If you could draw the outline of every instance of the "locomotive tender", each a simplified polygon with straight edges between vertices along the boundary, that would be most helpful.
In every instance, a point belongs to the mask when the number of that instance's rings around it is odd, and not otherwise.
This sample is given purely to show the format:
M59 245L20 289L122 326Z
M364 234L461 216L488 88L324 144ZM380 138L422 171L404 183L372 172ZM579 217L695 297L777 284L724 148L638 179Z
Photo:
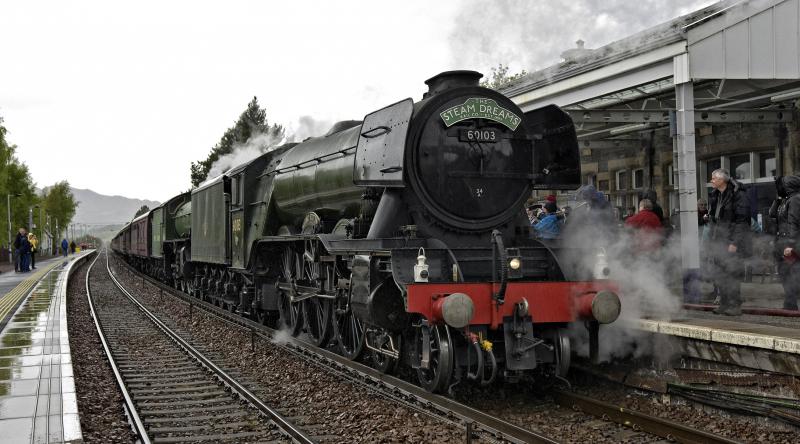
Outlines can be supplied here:
M267 324L280 324L296 336L305 331L312 342L322 347L333 341L343 355L355 359L369 352L372 365L388 373L400 362L415 368L421 385L429 391L443 392L462 379L488 384L501 374L509 380L534 369L537 375L563 376L569 367L570 343L565 332L571 322L587 322L596 348L598 324L613 322L621 311L615 285L573 259L577 253L555 241L533 240L523 208L533 189L576 189L580 184L579 148L570 116L553 105L525 113L501 93L477 86L481 73L451 70L427 80L428 90L420 101L404 100L368 114L363 121L338 122L326 135L277 148L163 204L129 223L112 241L112 247L136 267L188 293ZM593 251L582 251L577 256L594 257Z

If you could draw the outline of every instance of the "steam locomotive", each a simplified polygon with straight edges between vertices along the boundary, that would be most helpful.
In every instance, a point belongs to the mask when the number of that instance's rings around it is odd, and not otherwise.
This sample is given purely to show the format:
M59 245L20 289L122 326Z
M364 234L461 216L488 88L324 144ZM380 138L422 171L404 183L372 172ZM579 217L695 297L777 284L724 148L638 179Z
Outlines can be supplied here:
M615 321L621 309L615 285L583 262L568 259L577 252L556 241L533 240L523 208L533 189L576 189L580 184L579 150L573 123L567 114L552 105L525 113L503 94L479 86L480 72L450 70L427 80L428 90L418 103L408 98L366 115L363 121L338 122L326 135L276 148L209 181L198 188L175 197L126 225L112 241L112 248L139 269L192 295L269 325L280 325L296 336L303 333L317 346L333 345L350 360L368 354L372 366L389 373L401 362L416 371L420 385L431 392L443 392L462 380L488 384L501 375L509 380L529 372L542 377L564 376L570 364L570 342L565 333L570 323L586 322L595 348L599 324ZM579 255L593 258L593 251L582 251Z

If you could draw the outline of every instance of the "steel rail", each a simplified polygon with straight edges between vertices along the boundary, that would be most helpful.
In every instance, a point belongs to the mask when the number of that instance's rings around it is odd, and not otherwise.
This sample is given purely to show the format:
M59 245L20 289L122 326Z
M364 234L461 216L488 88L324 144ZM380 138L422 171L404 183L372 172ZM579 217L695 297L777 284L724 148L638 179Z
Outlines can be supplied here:
M709 443L734 444L740 442L689 427L678 423L635 411L581 395L561 390L553 390L552 393L556 403L565 406L630 427L671 440L684 443Z
M267 405L257 396L242 385L233 377L218 366L171 329L129 292L117 279L111 271L107 253L106 256L106 267L110 277L120 291L140 309L152 322L191 356L216 375L232 390L266 416L297 443L306 444L312 444L316 442L304 432L285 418L278 412Z
M521 444L533 443L552 444L558 441L535 432L510 423L443 396L430 393L420 387L334 353L293 337L281 338L282 343L275 345L316 364L325 366L353 380L354 374L376 385L382 386L378 393L400 402L407 404L410 399L417 404L409 406L425 413L418 405L434 409L447 418L458 418L466 428L468 436L473 432L482 431L492 435L498 439ZM157 287L225 321L236 325L246 330L252 335L259 335L271 341L277 331L261 324L192 297L137 271L123 261L127 268ZM374 386L355 380L371 390L377 390Z
M119 388L124 398L124 405L131 422L133 430L137 435L142 444L150 444L151 440L147 434L146 429L140 417L130 394L127 389L109 346L104 332L101 325L101 321L95 310L91 295L89 279L90 273L93 267L101 255L98 253L87 269L85 280L85 286L87 298L89 304L91 315L95 322L95 326L110 366L113 372Z

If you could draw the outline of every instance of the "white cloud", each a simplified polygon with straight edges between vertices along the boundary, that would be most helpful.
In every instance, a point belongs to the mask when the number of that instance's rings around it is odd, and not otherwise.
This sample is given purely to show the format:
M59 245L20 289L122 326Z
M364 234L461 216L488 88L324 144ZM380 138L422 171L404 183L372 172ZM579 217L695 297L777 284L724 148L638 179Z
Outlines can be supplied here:
M547 66L580 36L591 47L672 17L677 8L698 2L680 1L675 4L647 0L636 3L578 1L561 5L519 1L405 2L385 3L349 0L274 2L245 1L217 2L180 1L170 2L6 2L0 8L0 40L3 44L0 75L0 109L11 142L19 145L19 157L29 165L34 178L41 187L66 177L73 186L101 192L162 201L189 188L189 162L203 159L255 94L267 109L269 121L290 127L304 115L323 122L362 118L367 113L408 96L419 99L426 88L423 81L443 70L458 68L486 70L502 61L515 69ZM592 19L603 12L613 19L603 30L594 30Z

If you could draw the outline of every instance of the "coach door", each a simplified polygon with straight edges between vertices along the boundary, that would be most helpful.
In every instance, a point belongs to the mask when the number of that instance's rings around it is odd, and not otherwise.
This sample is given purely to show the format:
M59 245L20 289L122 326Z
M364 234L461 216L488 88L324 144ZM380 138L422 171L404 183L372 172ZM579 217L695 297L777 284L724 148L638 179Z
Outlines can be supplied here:
M231 256L233 268L245 268L246 265L245 260L244 235L245 231L244 223L243 190L243 174L235 175L231 180L231 209L230 213L231 241Z

